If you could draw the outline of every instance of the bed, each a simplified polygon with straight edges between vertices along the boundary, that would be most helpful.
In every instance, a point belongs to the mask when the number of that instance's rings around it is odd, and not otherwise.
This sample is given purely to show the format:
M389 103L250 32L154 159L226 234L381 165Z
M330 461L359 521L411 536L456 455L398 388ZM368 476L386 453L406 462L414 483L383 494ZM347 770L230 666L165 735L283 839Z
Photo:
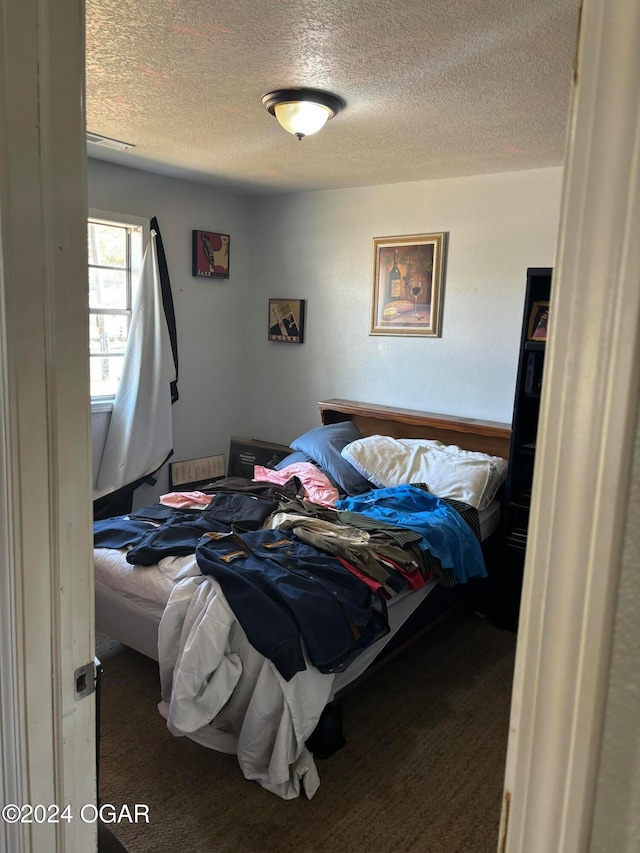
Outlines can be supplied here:
M245 617L243 596L226 585L225 574L204 575L202 567L218 545L214 538L199 549L199 559L183 550L143 566L126 560L128 548L96 547L95 551L96 629L160 662L160 711L174 736L187 736L211 749L236 754L243 774L284 799L314 795L320 783L314 757L326 758L342 744L341 697L363 677L371 677L374 671L476 591L485 581L467 573L463 565L451 572L425 572L415 588L392 590L387 579L372 597L385 614L385 632L375 630L381 615L371 612L367 617L368 639L334 666L317 667L308 657L310 646L301 644L304 661L288 671L276 655L260 654L253 639L259 619ZM239 547L267 547L306 536L317 546L317 525L335 523L335 507L344 505L339 524L362 520L372 499L377 513L387 513L387 494L415 496L418 480L410 478L413 485L396 484L393 478L409 476L388 468L396 449L418 470L436 478L431 456L426 469L418 469L424 446L439 460L442 448L459 450L465 461L482 457L500 462L508 458L509 425L339 399L320 401L321 425L292 443L292 456L279 465L283 479L310 461L339 490L340 503L313 504L306 493L277 502L286 512L272 511L259 530L240 531ZM474 527L489 576L492 571L499 539L500 511L499 487L506 474L506 463L487 479L485 464L482 475L487 485L478 511L462 517ZM395 577L400 577L396 551L390 549L386 568ZM311 507L310 534L297 509ZM383 538L389 535L386 515L377 515ZM406 544L402 545L416 555L424 542ZM457 502L454 495L450 506L466 511L466 501ZM376 536L370 530L366 535L356 526L359 537ZM234 608L243 614L242 624Z

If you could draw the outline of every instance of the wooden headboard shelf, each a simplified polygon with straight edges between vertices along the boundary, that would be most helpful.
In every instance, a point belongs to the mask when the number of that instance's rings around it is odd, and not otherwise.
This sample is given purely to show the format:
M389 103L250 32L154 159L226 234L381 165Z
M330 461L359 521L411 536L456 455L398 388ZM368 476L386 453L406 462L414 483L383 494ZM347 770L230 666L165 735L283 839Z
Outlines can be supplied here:
M387 435L397 438L426 438L438 440L448 445L454 444L467 450L479 451L508 459L511 428L509 424L440 414L334 398L319 402L322 424L329 424L352 420L365 436L377 434Z

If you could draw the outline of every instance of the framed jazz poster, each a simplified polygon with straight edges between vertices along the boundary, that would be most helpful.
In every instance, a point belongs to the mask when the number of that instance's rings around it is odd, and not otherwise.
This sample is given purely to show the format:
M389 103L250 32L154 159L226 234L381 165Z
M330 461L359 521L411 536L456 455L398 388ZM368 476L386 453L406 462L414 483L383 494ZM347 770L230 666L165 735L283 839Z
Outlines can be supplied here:
M229 278L229 257L230 235L215 232L192 230L192 275L198 277L206 277L224 279Z

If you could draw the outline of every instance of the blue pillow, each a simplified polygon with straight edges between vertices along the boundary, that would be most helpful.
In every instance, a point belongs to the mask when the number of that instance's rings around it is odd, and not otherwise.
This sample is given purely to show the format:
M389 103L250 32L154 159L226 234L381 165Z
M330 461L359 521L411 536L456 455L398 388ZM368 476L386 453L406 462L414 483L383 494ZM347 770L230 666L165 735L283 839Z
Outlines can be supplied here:
M282 470L290 465L305 462L311 462L313 461L309 455L300 451L295 451L284 458L275 466L274 470Z
M339 423L320 426L310 430L293 441L290 446L293 450L300 451L307 454L336 484L339 491L350 496L360 494L373 488L372 484L366 479L345 459L341 455L342 448L351 442L363 436L355 424L349 421Z

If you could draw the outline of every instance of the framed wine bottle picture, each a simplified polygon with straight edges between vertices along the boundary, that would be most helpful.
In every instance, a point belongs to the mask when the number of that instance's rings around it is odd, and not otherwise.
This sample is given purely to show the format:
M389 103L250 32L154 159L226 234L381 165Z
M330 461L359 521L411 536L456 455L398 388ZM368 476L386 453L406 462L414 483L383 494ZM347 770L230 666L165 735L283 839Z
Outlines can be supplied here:
M443 288L446 232L431 234L377 238L373 238L373 274L370 335L441 336L441 307Z

